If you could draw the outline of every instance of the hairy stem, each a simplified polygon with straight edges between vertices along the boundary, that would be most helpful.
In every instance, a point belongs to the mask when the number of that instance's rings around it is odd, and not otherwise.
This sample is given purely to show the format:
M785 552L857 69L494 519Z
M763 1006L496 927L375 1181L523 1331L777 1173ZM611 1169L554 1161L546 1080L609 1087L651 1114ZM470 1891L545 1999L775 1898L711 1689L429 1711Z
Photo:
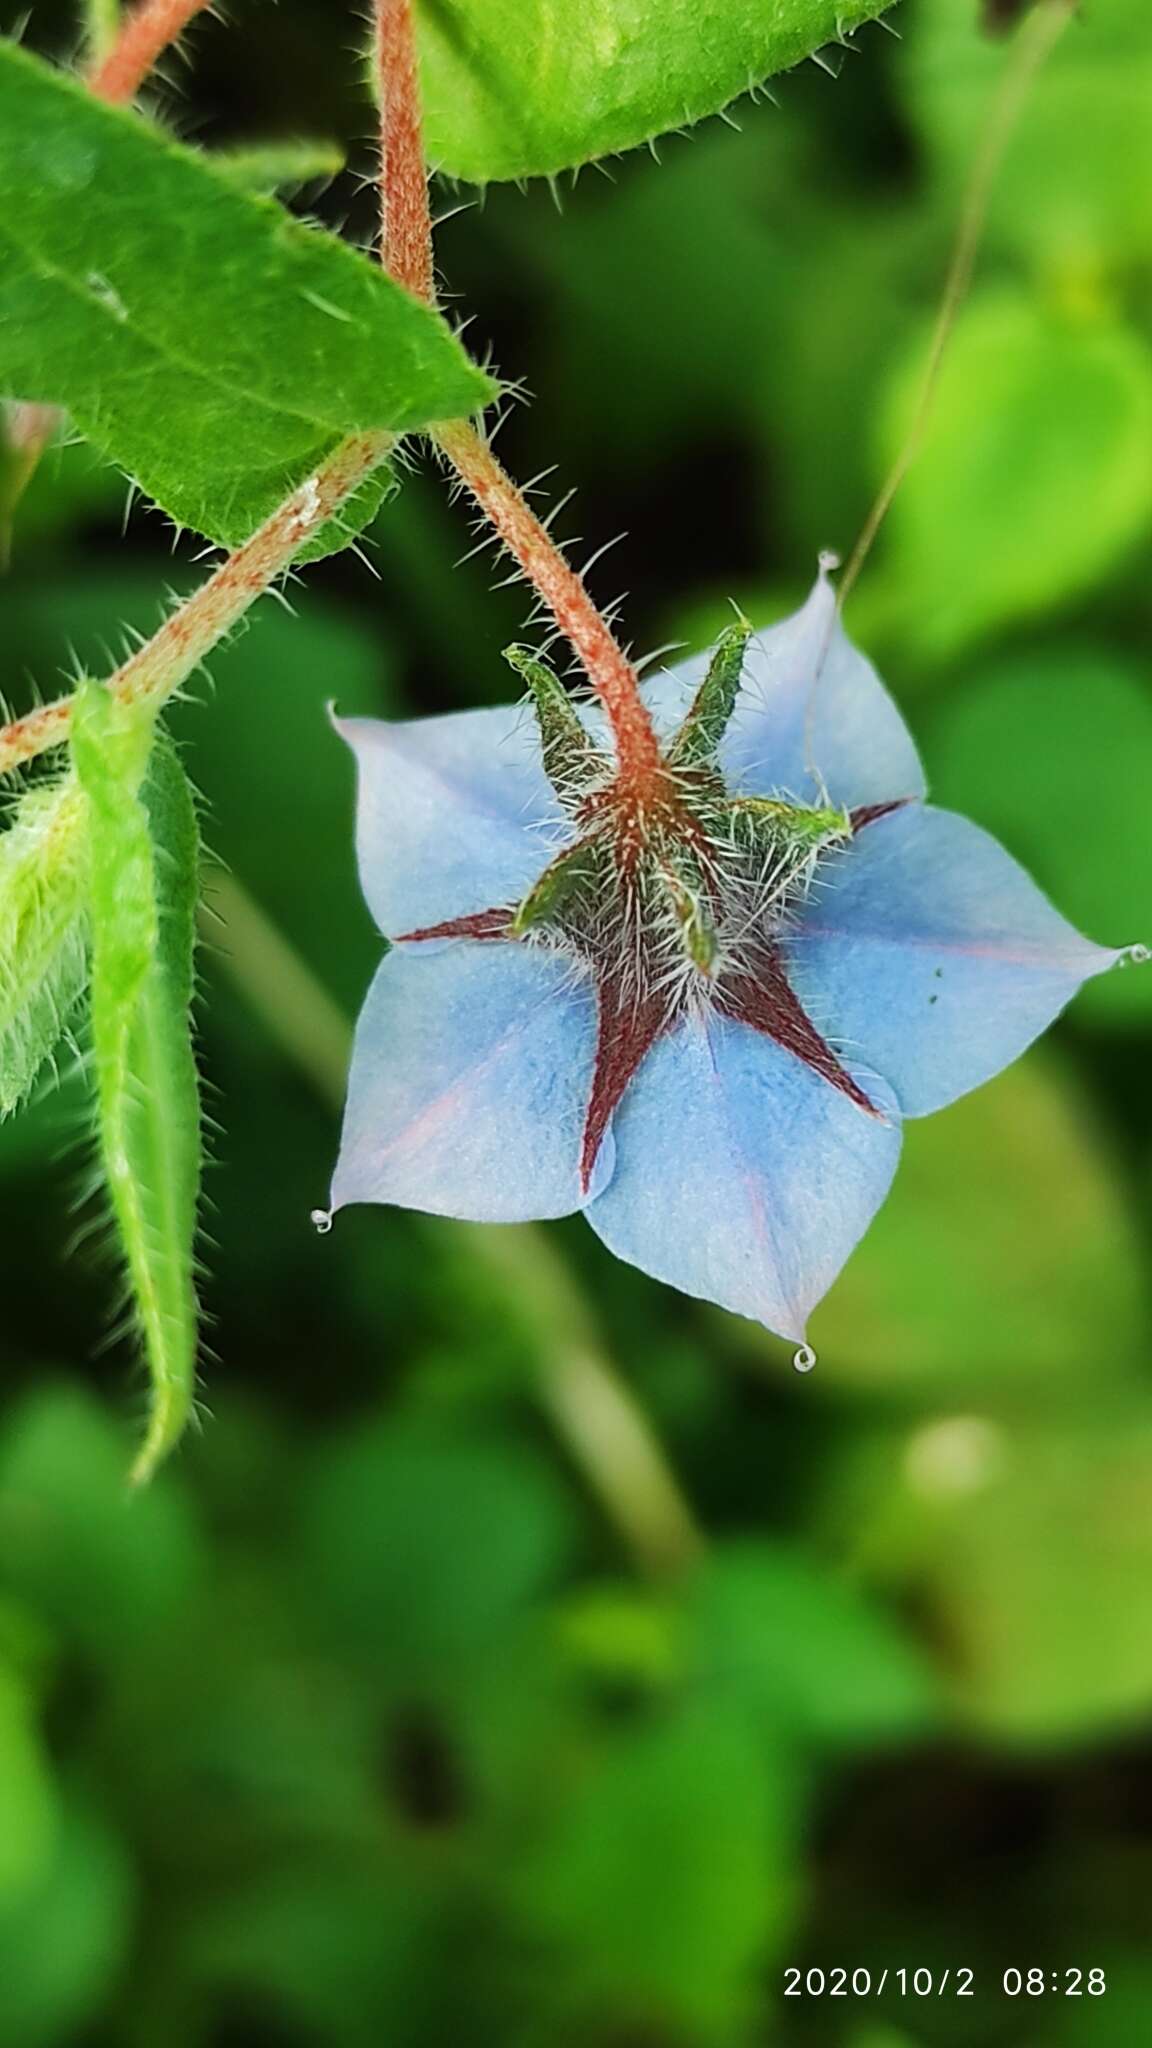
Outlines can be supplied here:
M572 646L608 714L616 739L622 780L641 791L660 775L660 756L653 728L639 692L638 676L585 587L474 426L462 420L433 430L433 437ZM422 137L421 99L411 0L376 0L374 45L381 121L381 257L396 280L430 301L434 296L431 228Z
M380 114L380 249L382 262L394 279L430 303L434 297L431 224L423 146L422 115L411 0L377 0L374 27L374 59Z
M642 790L661 774L660 753L651 720L640 695L637 674L578 576L497 460L487 442L470 422L455 422L429 430L435 442L453 466L573 648L607 712L616 739L622 780Z
M347 437L324 464L279 507L246 543L228 557L213 574L110 679L109 688L123 703L162 705L173 696L208 653L289 566L297 552L340 507L359 484L386 459L395 441L391 434L379 433ZM67 740L72 700L65 697L40 708L0 730L0 774Z
M191 19L210 4L210 0L143 0L121 26L111 46L89 73L88 84L96 96L111 103L131 103L164 49L178 37Z
M683 1573L704 1553L705 1540L646 1417L604 1349L578 1287L542 1230L532 1225L478 1225L427 1218L425 1228L443 1244L447 1232L507 1291L510 1309L528 1333L540 1361L535 1393L569 1456L642 1571L660 1577ZM203 930L243 995L282 1049L327 1102L339 1107L344 1098L351 1033L342 1012L274 924L233 877L222 873L213 877L208 893L214 917Z

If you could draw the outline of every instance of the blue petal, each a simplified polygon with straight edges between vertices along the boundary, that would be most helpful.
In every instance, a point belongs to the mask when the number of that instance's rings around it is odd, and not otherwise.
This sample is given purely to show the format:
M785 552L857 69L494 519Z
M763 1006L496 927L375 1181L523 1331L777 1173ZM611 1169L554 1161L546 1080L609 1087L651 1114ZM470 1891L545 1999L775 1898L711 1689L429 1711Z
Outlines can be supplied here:
M540 874L562 836L557 800L544 774L538 736L531 714L520 704L397 723L361 718L333 721L356 755L359 773L357 848L363 893L381 931L390 937L493 907L515 904Z
M832 1282L887 1193L900 1151L899 1123L870 1116L795 1057L749 1027L714 1015L684 1025L653 1048L631 1085L615 1118L616 1168L608 1187L587 1209L588 1220L611 1250L660 1280L758 1321L784 1336L802 1342L807 1316ZM886 1118L895 1111L887 1092L870 1085L870 1095Z
M848 641L837 616L835 593L823 569L806 603L796 614L753 636L746 658L743 687L718 758L731 790L744 794L782 793L807 802L831 801L849 807L924 794L925 779L917 751L900 714L871 665ZM683 717L708 666L704 655L647 682L644 695L660 733L671 733Z
M990 835L956 814L916 805L867 826L822 877L788 943L790 978L818 1028L852 1057L886 1077L907 1116L923 1115L943 1107L1001 1070L1045 1029L1086 979L1113 965L1119 954L1088 942L1060 916L1023 870Z
M331 1188L333 1209L355 1202L395 1203L461 1219L509 1222L565 1215L585 1205L577 1171L593 1069L596 1025L592 984L560 956L528 945L461 941L442 949L398 948L385 959L369 992L357 1028L340 1155ZM614 1164L611 1148L598 1161L595 1189L605 1184Z

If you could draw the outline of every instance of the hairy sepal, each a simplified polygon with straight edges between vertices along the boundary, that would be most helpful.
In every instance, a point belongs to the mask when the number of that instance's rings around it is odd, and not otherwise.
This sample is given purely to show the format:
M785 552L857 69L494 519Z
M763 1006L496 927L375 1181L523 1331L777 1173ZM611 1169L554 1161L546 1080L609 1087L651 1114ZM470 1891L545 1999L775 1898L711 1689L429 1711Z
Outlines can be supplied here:
M577 810L584 795L610 772L611 762L596 746L582 723L568 690L547 664L521 645L512 645L504 650L504 657L528 686L540 734L544 770L565 809Z
M100 684L84 683L75 701L72 756L86 804L91 853L89 894L92 936L92 1053L101 1160L152 1388L147 1432L130 1476L136 1484L147 1481L181 1436L192 1410L197 1344L194 1248L201 1154L199 1095L190 1024L199 842L193 797L175 751L165 735L154 739L152 718L122 706Z
M86 805L74 778L68 775L51 786L30 790L18 804L12 822L0 837L0 1118L23 1103L44 1063L63 1034L83 990L86 968L88 830Z

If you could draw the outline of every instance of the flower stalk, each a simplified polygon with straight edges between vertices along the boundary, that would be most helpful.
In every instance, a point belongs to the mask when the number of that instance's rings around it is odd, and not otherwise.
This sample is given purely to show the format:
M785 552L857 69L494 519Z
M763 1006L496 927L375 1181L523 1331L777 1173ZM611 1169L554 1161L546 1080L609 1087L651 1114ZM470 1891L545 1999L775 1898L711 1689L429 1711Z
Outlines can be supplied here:
M584 585L498 461L482 434L469 422L461 421L432 429L432 438L456 471L573 648L608 715L617 744L621 780L639 792L654 788L663 772L654 729L639 692L637 674Z
M210 0L144 0L121 25L110 47L98 60L88 76L89 87L97 97L114 104L130 104L162 53L182 32L192 18L210 4Z
M607 712L617 743L621 780L639 793L658 784L661 770L656 739L640 694L637 674L578 576L494 455L485 438L469 421L456 421L432 430L432 437L570 643ZM374 49L381 124L380 161L381 259L396 281L431 302L435 292L419 78L411 0L376 0Z
M379 185L381 259L392 278L429 303L435 298L430 211L424 158L422 114L411 0L376 0L373 54L380 115L380 162Z

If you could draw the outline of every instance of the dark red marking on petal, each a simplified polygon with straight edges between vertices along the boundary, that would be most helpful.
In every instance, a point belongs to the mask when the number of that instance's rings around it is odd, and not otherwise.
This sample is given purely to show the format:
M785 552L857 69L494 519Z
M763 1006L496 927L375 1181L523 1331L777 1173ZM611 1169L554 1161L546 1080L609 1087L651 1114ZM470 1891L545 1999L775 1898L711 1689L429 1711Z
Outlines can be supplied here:
M511 930L511 923L516 914L514 906L490 909L397 935L394 942L413 942L457 937L486 941L510 939L515 936Z
M880 1119L881 1113L844 1067L833 1050L816 1028L790 985L778 950L772 946L759 953L754 971L724 978L717 987L716 1006L723 1013L763 1033L798 1058L867 1113Z
M663 993L626 996L606 976L598 978L598 1035L593 1079L583 1136L580 1171L582 1193L587 1193L606 1129L628 1086L652 1045L670 1020L669 1002Z
M853 834L889 815L917 801L917 798L909 796L902 798L856 807L849 812L849 819Z

